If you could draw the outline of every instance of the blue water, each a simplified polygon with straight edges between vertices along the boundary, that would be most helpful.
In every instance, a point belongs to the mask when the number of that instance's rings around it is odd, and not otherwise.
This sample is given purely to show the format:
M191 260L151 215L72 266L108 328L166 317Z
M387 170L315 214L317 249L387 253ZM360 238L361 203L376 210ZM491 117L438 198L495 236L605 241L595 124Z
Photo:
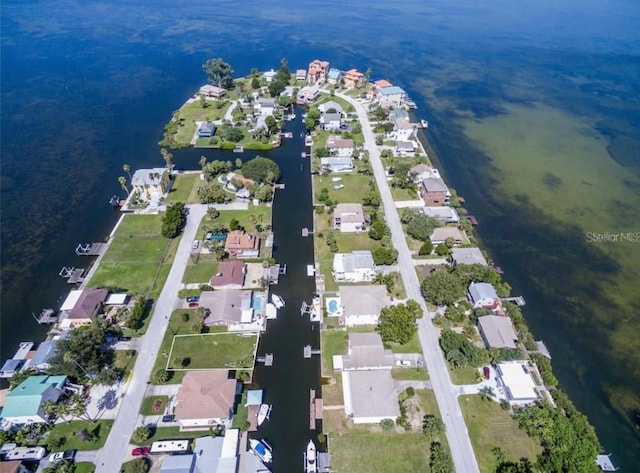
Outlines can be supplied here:
M257 310L261 309L263 306L263 298L258 296L254 296L252 299L251 304L252 309Z
M1 2L1 152L0 167L1 355L11 356L20 340L37 340L44 332L30 316L44 307L57 307L68 288L57 274L61 266L86 267L87 262L72 252L78 242L102 241L119 215L106 205L110 196L121 191L117 181L125 162L135 167L163 165L157 144L169 115L205 81L200 66L209 57L224 57L239 74L276 67L283 56L294 70L318 56L341 68L373 69L373 78L386 78L408 90L419 107L418 114L431 122L429 131L446 177L464 196L474 195L473 188L491 189L494 176L481 173L489 164L465 138L453 119L468 112L480 117L503 113L501 102L528 104L531 96L571 114L596 121L617 164L640 173L640 55L640 6L636 0L523 2L511 0L480 2L470 0L413 2L309 0L268 2L194 1L183 3L166 0L132 2L16 1ZM561 384L596 427L604 446L626 472L640 471L640 435L628 422L636 407L640 413L640 371L637 366L619 366L608 357L605 348L595 351L580 339L602 340L597 331L610 328L572 322L558 308L558 294L542 293L534 303L536 338L548 339ZM527 233L515 225L519 218L529 218L523 203L496 199L484 201L480 192L473 205L480 207L491 227L479 228L512 282L523 291L555 269L543 259L526 260L530 248L571 257L547 233L543 214L535 216ZM586 287L599 278L573 242L570 247L576 257L569 263ZM568 277L557 291L568 291L571 300L589 300L590 294ZM617 410L604 387L631 393L628 411ZM196 168L201 151L181 153L176 166ZM616 325L614 316L637 317L640 306L612 312L611 327ZM427 96L452 107L438 116ZM515 239L524 251L507 258ZM576 374L588 373L588 383L578 382Z
M336 300L330 300L328 304L328 309L330 314L335 314L338 310L338 304Z

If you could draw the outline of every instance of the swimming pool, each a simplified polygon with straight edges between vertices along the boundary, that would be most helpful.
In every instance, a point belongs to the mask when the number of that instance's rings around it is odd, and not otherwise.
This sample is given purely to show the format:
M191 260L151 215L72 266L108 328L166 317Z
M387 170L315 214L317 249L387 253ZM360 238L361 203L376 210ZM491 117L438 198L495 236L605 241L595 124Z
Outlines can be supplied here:
M255 310L259 310L262 309L263 305L263 298L260 296L254 296L252 299L251 304L251 308Z
M330 297L332 298L327 298L325 301L326 305L327 315L332 316L337 316L341 315L341 313L340 298L336 297Z
M338 304L336 300L334 299L335 300L330 300L328 303L328 309L330 313L334 313L338 311Z

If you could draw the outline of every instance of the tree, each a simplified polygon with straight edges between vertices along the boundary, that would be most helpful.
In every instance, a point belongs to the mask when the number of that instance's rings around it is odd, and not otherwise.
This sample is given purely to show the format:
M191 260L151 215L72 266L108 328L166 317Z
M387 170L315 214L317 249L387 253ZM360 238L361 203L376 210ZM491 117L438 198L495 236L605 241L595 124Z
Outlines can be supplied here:
M427 302L438 305L443 304L450 305L465 296L465 287L461 285L458 279L451 273L445 270L436 270L429 275L421 284L422 294Z
M211 206L209 207L208 207L206 215L207 215L207 218L212 219L212 220L218 218L220 214L220 213L215 207Z
M233 231L238 230L242 228L238 220L234 218L235 219L231 219L229 225L230 230Z
M387 228L383 221L377 219L372 222L369 230L368 235L371 239L378 241L382 239L388 232Z
M256 76L254 76L251 81L251 85L252 89L258 89L260 86L260 81L258 77Z
M205 327L204 320L200 319L199 318L191 327L191 332L194 334L198 334L203 333Z
M464 311L460 308L453 305L449 305L445 311L444 317L452 322L456 323L460 323L465 320L465 315Z
M291 76L288 65L288 61L286 58L282 58L280 63L280 67L276 75L276 78L282 82L286 84L288 84L291 78Z
M239 158L236 158L235 162L234 162L236 169L241 169L243 165L243 161Z
M277 78L270 82L268 86L269 93L271 97L276 97L280 95L285 89L287 85L287 83L280 80L280 79Z
M378 146L382 146L384 141L384 136L380 134L377 134L375 138L375 144Z
M418 252L419 256L426 256L431 254L433 250L433 245L430 240L426 240L420 248Z
M9 379L10 389L13 389L27 379L32 375L35 374L35 371L31 369L27 369L15 372Z
M435 249L437 255L440 256L445 256L449 255L450 251L449 247L445 244L439 244Z
M232 76L234 72L230 65L220 58L213 59L208 59L203 65L203 70L207 75L209 82L220 87L229 89L233 87L233 81Z
M280 178L280 168L275 162L267 158L259 156L245 163L242 170L244 177L254 180L256 182L263 182L274 183Z
M422 426L422 430L425 435L430 439L436 438L442 434L445 430L445 426L441 418L430 414L426 414L423 418Z
M151 432L149 428L145 426L138 426L134 431L132 435L132 440L136 443L142 443L149 439L151 436Z
M432 442L430 449L430 471L433 473L454 473L453 463L449 455L444 448L439 442Z
M174 167L173 160L173 154L168 151L164 148L161 148L161 154L165 162L166 167L171 171Z
M164 384L168 382L170 377L168 372L164 369L163 368L159 368L152 374L151 381L155 384Z
M395 422L391 419L384 419L380 421L381 428L385 431L389 431L393 429L395 425Z
M375 265L389 265L394 264L398 256L398 252L394 248L378 247L372 251L372 255Z
M118 179L118 181L124 191L128 193L129 191L128 184L126 179L124 176L120 176Z
M424 214L416 214L407 225L407 233L414 238L421 241L427 241L433 231L438 225L438 221Z
M397 305L383 308L380 315L377 330L385 342L393 342L401 344L407 343L414 335L417 331L417 327L415 323L415 313L404 304Z
M150 469L150 464L149 459L144 457L140 457L125 463L122 466L122 473L148 473Z
M199 199L201 203L225 203L231 200L230 196L217 181L213 181L205 185L198 187L197 193Z
M459 368L467 366L471 366L476 367L481 366L488 361L488 354L486 349L480 348L474 344L463 335L456 332L450 329L444 329L441 334L440 345L448 362L455 368Z
M187 221L185 207L185 203L175 203L175 204L168 206L166 211L161 220L162 222L161 235L167 238L175 238L181 233Z
M48 467L43 470L43 473L74 473L76 469L75 461L69 460L63 460L55 463L51 463Z
M139 296L136 301L132 310L126 322L126 326L131 329L136 330L140 328L146 315L147 311L147 299L143 296Z
M123 164L123 171L126 172L129 177L129 181L131 182L132 178L130 171L130 166L127 164Z
M267 127L269 134L271 134L275 131L277 130L278 126L277 122L273 116L269 115L270 116L267 116L265 120L265 124Z
M262 202L268 202L272 200L273 196L273 188L269 185L265 184L258 186L254 193L254 198L255 198Z
M222 130L222 138L227 141L233 142L234 143L238 143L244 139L244 133L242 129L238 127L227 127Z

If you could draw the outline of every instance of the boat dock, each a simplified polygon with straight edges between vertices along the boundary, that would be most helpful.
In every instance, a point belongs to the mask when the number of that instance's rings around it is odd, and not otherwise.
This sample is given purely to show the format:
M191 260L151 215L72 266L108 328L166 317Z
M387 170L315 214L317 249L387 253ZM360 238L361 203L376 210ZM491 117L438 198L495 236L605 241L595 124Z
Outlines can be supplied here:
M478 221L476 217L472 215L467 215L463 217L463 218L469 221L473 226L477 226L478 225Z
M49 324L57 322L57 312L53 309L48 308L42 310L39 316L33 315L38 324Z
M528 355L529 354L538 354L544 356L549 359L551 359L551 356L549 351L544 342L540 340L541 341L535 341L536 346L536 350L527 350Z
M274 357L272 353L268 353L263 356L259 356L256 358L256 362L260 363L264 363L265 366L269 367L273 365L273 361Z
M313 309L313 305L311 304L307 304L304 300L301 305L300 312L301 315L306 315L311 314L311 313Z
M519 307L526 305L526 302L523 296L516 296L518 297L501 298L502 301L508 302L512 302Z
M314 349L309 345L305 345L304 349L303 350L303 355L305 359L309 359L313 355L320 355L322 350L318 349Z
M274 184L274 189L279 189L283 190L285 189L285 185L284 183Z
M302 237L308 237L308 236L313 234L314 232L305 227L306 228L302 228Z
M316 430L316 420L323 420L323 400L316 397L316 393L314 389L310 389L310 411L310 421L309 426L311 430Z
M84 276L83 276L85 269L81 268L77 269L73 267L64 267L60 270L59 275L64 278L67 279L67 283L71 284L82 283L84 280Z
M76 255L81 256L99 256L105 251L107 247L107 243L87 243L85 244L78 244L75 250Z
M274 244L274 234L273 232L269 232L265 241L265 247L268 248L273 248Z

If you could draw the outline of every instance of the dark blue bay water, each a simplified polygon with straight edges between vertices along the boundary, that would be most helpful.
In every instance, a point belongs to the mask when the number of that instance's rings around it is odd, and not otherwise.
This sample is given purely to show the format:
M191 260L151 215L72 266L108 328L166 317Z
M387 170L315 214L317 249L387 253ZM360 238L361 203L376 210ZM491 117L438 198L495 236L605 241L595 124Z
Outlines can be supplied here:
M43 332L30 316L45 306L56 306L67 288L57 273L62 265L84 265L72 252L77 242L102 240L118 217L105 203L119 188L117 181L125 162L135 167L163 164L157 144L167 118L204 80L200 65L209 57L224 57L239 74L274 67L286 56L292 68L303 67L314 57L327 59L340 68L373 68L375 78L385 77L407 89L419 105L418 115L431 121L428 137L449 182L467 197L472 212L481 218L480 238L505 270L515 292L525 294L529 303L525 311L536 337L547 340L562 386L596 426L602 442L626 472L640 471L640 437L629 421L635 409L640 412L640 373L636 347L630 344L626 360L613 352L622 342L615 330L639 327L638 281L625 281L618 261L594 248L575 243L580 230L570 221L559 222L528 199L499 194L491 149L469 138L462 125L465 119L480 120L508 114L505 104L529 107L538 102L562 111L568 116L598 123L592 132L607 142L608 157L633 176L640 175L640 71L639 6L634 0L541 2L397 1L339 2L335 1L209 2L142 1L138 2L6 1L1 4L1 264L1 357L11 354L20 340L38 339ZM605 280L627 299L611 306L608 292L589 290ZM199 152L176 153L178 166L195 168ZM602 307L613 307L605 324L595 318ZM290 225L297 236L306 203ZM307 242L295 240L289 250L308 251ZM640 197L623 202L621 208L638 209ZM289 295L296 301L307 294L301 288ZM294 362L287 368L317 370L316 364L301 368ZM630 257L637 258L639 245L630 249ZM287 190L278 197L293 199Z

